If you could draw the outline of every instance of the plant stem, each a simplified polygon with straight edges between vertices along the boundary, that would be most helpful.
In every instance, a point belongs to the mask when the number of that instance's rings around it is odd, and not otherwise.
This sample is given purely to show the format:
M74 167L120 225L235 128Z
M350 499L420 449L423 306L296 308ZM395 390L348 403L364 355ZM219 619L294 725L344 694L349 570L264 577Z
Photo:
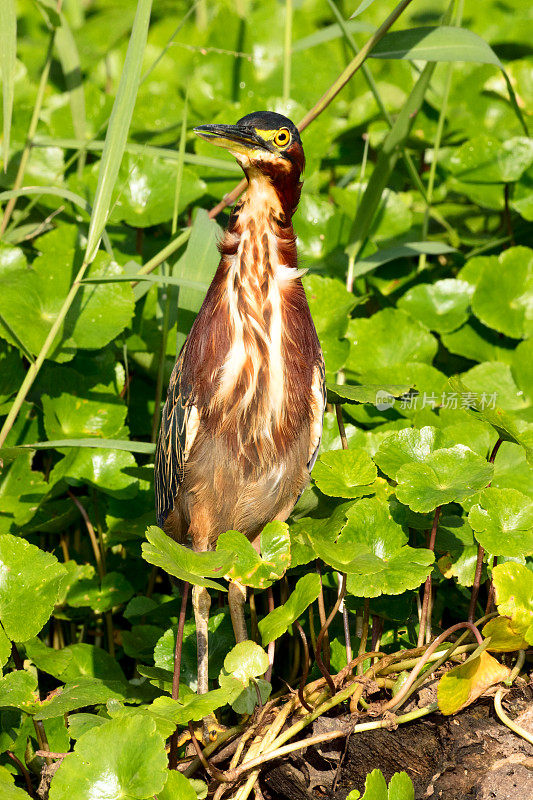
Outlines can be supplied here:
M499 688L494 698L494 705L497 715L506 726L515 733L533 745L533 734L526 730L510 719L503 709L501 701L505 691L503 688ZM510 686L517 677L525 662L525 650L520 650L514 667L507 682Z
M369 599L364 597L364 609L363 613L361 635L358 656L359 657L363 656L366 652L367 643L369 628ZM360 675L364 672L362 660L358 665L357 670L357 674Z
M17 767L22 775L25 781L28 794L35 800L39 800L38 799L32 784L30 775L26 767L18 757L10 750L6 750L6 754L13 762Z
M430 573L425 581L421 615L419 627L418 643L419 648L424 643L427 625L431 635L431 621L428 617L428 612L430 599L432 588L432 574ZM441 505L435 509L433 523L428 548L434 553L435 542L439 519L441 511Z
M344 423L342 416L342 404L335 404L335 409L338 427L341 440L342 448L344 449L348 449L348 443Z
M312 712L312 708L305 699L304 694L304 688L308 676L310 659L309 658L309 650L306 636L302 627L298 621L295 621L294 625L299 633L301 639L304 652L304 666L298 689L298 696L301 704L307 711Z
M77 497L73 494L71 490L67 490L70 497L75 504L84 520L90 539L96 563L100 581L102 581L105 575L105 569L101 551L95 531L86 510Z
M468 618L469 622L473 622L475 615L477 602L480 588L484 554L484 550L480 544L478 545L475 574L472 588ZM501 437L499 437L491 452L489 459L489 463L493 464L500 447L503 441ZM490 482L487 488L491 486Z
M316 562L315 568L320 578L320 591L317 600L318 601L319 617L321 625L321 628L325 628L325 633L323 637L324 651L324 661L327 668L329 671L330 659L329 639L327 631L325 606L320 564L318 560ZM318 650L318 637L315 647L315 657Z
M443 641L456 631L466 627L473 632L479 645L483 645L483 640L476 626L470 622L461 622L450 627L434 640L432 644L428 647L423 656L419 661L399 693L384 705L381 710L384 712L388 710L397 708L404 700L409 690L429 658Z
M342 574L342 579L337 600L329 616L323 625L317 637L317 645L315 653L315 659L320 671L325 679L332 693L335 694L336 689L329 671L329 663L327 669L321 657L322 643L329 627L340 607L345 595L347 578L346 574Z
M236 772L236 777L240 776L245 770L252 769L266 762L283 756L300 749L304 749L309 746L336 739L345 736L347 730L343 729L313 736L303 740L271 750L264 755L242 765ZM439 704L433 703L428 706L410 712L396 718L393 724L397 725L415 720L432 713L437 710ZM391 720L380 720L362 723L353 727L350 733L356 733L386 728L391 728Z

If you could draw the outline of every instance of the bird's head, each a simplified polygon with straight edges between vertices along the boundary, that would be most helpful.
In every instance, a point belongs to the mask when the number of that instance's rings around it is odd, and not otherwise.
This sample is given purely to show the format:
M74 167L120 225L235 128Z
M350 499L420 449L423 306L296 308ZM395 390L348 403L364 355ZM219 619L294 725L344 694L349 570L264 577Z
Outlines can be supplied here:
M293 122L283 115L274 112L260 111L246 115L234 125L214 124L197 126L194 130L202 138L232 153L247 175L253 172L263 173L276 183L278 178L284 182L290 177L294 182L298 182L305 163L305 158L299 132Z

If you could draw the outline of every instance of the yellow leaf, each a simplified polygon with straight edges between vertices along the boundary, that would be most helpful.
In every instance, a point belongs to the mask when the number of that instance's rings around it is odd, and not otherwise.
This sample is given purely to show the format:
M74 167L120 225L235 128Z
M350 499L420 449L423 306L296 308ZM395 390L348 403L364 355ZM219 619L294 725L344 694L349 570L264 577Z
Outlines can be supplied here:
M509 677L510 669L502 665L493 657L485 652L450 670L439 681L437 693L439 708L443 714L448 715L453 714L472 703L490 687Z
M517 630L513 626L510 618L506 617L496 617L488 622L483 628L483 634L485 638L491 637L487 649L494 652L511 652L528 648L529 644Z

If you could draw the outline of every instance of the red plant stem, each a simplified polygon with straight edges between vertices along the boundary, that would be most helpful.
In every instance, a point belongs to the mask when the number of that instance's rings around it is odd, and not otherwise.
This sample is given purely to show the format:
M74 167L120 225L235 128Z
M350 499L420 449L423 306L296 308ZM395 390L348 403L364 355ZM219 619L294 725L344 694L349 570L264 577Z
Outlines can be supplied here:
M376 615L372 615L372 627L371 646L371 650L379 652L380 650L380 645L383 626L383 620L380 616Z
M322 627L318 635L315 655L315 659L320 671L327 683L333 696L336 692L335 686L329 670L329 665L326 667L321 657L322 643L329 627L339 609L345 595L347 578L346 574L343 574L341 586L337 600L329 616Z
M323 637L324 649L324 662L328 671L330 666L330 655L329 638L327 630L324 597L320 563L317 559L315 568L320 578L320 592L318 596L318 602L319 616L321 627L326 630ZM315 648L315 652L319 649L318 644L318 639Z
M428 611L432 587L432 578L431 571L425 582L423 600L419 627L418 646L422 646L424 642L427 624L431 625L431 620L428 621ZM441 511L441 506L437 506L434 513L433 523L428 548L434 553L436 534Z
M179 683L181 667L181 660L184 628L188 595L190 584L184 580L182 590L182 595L176 640L174 658L174 667L172 689L172 698L177 700L179 695ZM172 735L170 742L169 761L169 770L177 769L178 753L178 733L177 728Z
M489 581L487 603L485 611L485 616L491 613L494 602L494 584L491 576ZM494 570L494 568L497 564L497 557L493 557L492 570Z
M484 550L479 543L478 546L476 567L470 602L468 617L469 622L473 623L476 613L476 607L480 588L484 554ZM500 447L503 441L501 437L499 437L493 449L489 458L489 463L493 463ZM491 483L489 483L487 488L490 487Z
M31 798L38 800L38 799L32 784L30 775L26 767L16 755L10 750L6 750L6 754L13 762L17 767L21 773L24 778L26 785L27 791Z
M312 707L309 705L305 699L303 691L307 680L309 669L309 649L306 636L304 630L298 621L294 621L294 625L298 632L302 642L304 653L304 666L298 689L298 695L300 702L305 709L309 712L313 711Z

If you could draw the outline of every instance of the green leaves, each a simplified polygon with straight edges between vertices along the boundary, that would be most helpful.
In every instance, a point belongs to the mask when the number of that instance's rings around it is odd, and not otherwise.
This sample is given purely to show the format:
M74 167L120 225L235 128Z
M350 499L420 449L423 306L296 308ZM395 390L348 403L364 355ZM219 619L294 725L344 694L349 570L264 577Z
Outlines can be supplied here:
M462 444L453 447L439 450L429 455L423 462L406 464L399 469L396 476L398 483L396 493L399 500L409 506L413 511L428 512L440 505L454 501L459 502L465 500L490 482L493 472L493 466Z
M493 555L497 556L518 557L531 554L533 550L533 501L519 491L512 489L487 488L480 492L479 501L471 508L468 518L470 524L476 533L476 537L483 548Z
M224 591L224 587L210 578L215 577L221 578L230 571L232 562L232 555L226 551L198 553L175 542L156 526L150 526L145 534L149 542L142 545L143 558L150 563L163 568L171 575L197 585Z
M498 257L494 256L483 258L482 271L472 299L472 308L475 315L486 325L512 337L519 338L530 335L532 331L532 321L529 309L529 302L533 289L533 250L523 247L515 247L507 249Z
M236 531L228 531L221 534L217 541L217 552L226 553L231 564L226 576L232 580L236 580L247 586L260 589L266 588L283 575L289 566L290 562L290 540L287 524L277 521L273 521L265 526L261 534L261 556L258 555L254 547L244 535Z
M56 319L69 291L76 267L81 261L81 243L79 231L71 226L63 226L62 230L50 232L39 240L41 255L32 263L32 268L10 271L0 276L0 335L24 353L38 354ZM70 360L78 348L101 348L118 335L130 321L134 310L133 294L130 285L123 283L88 284L79 289L79 306L67 313L54 344L51 357L61 361ZM86 274L94 278L119 276L123 271L107 254L101 253Z
M497 56L487 43L473 32L463 28L443 26L433 28L429 27L390 32L377 44L370 55L375 58L404 58L425 61L452 61L488 63L500 67L502 66Z
M346 569L348 573L347 591L359 597L376 597L382 594L396 595L418 587L430 573L434 560L433 553L427 549L407 547L407 537L400 525L394 521L386 503L375 497L362 499L348 511L348 520L337 542L339 553L350 553L353 559Z
M221 689L228 692L228 700L236 712L251 714L258 702L258 693L261 697L261 703L265 703L270 694L271 688L270 684L258 677L266 671L269 665L268 657L263 648L251 641L245 641L238 644L229 652L224 661L224 667L219 677Z
M376 769L367 775L365 782L365 792L363 796L356 790L352 790L349 794L346 800L414 800L414 788L411 780L406 772L395 773L391 778L388 788L384 777L380 769Z
M59 693L43 704L35 715L35 719L39 720L52 719L78 709L94 705L103 704L112 699L122 700L128 698L135 702L135 690L124 680L114 680L107 677L103 680L89 677L82 677L66 684Z
M320 578L318 574L309 573L298 580L294 589L286 602L272 611L258 623L264 646L281 637L289 628L317 598L320 592Z
M337 372L345 363L349 350L349 342L344 338L347 330L349 315L357 302L353 294L349 293L340 280L314 275L304 277L303 282L316 331L319 337L324 354L326 369L329 373Z
M137 154L125 153L117 178L109 216L109 222L124 222L134 227L147 227L171 220L174 197L174 184L169 178L171 167L169 162L150 154ZM179 206L179 213L204 194L207 185L191 169L184 167ZM96 180L92 177L99 169L90 168L89 185L95 184Z
M444 158L444 164L456 178L466 182L481 183L513 182L518 180L525 170L529 168L533 162L533 144L530 139L523 137L515 137L503 142L484 133L466 142L451 154L448 159Z
M464 281L453 279L445 279L431 284L419 284L406 292L398 302L398 306L409 313L427 327L440 333L447 333L456 329L468 319L468 310L473 289L469 284Z
M22 670L17 670L7 674L0 678L0 707L9 707L16 708L31 713L35 706L36 702L35 692L37 688L37 680L35 676Z
M96 797L119 797L125 800L141 800L157 794L163 789L167 776L167 760L163 740L156 730L155 722L147 718L119 717L91 730L79 738L72 753L66 756L54 777L50 791L50 800L66 800L72 797L72 787L76 786L76 793L78 800L92 800Z
M389 368L393 365L404 365L410 362L430 363L437 350L437 343L433 336L418 322L401 310L388 309L378 312L368 319L352 319L348 326L347 338L352 342L347 367L357 375L374 374L382 367Z
M408 428L392 433L386 437L380 446L375 456L375 461L382 471L395 480L399 469L406 464L413 464L425 461L429 455L445 443L445 436L441 430L428 426L418 429Z
M39 632L50 616L57 600L66 571L53 555L41 550L23 539L8 534L0 536L0 617L4 630L9 638L16 641L24 641L34 636Z
M355 449L330 451L321 455L317 461L313 470L313 477L318 487L323 493L334 497L353 498L365 493L365 488L377 478L377 470L371 459L363 450Z

